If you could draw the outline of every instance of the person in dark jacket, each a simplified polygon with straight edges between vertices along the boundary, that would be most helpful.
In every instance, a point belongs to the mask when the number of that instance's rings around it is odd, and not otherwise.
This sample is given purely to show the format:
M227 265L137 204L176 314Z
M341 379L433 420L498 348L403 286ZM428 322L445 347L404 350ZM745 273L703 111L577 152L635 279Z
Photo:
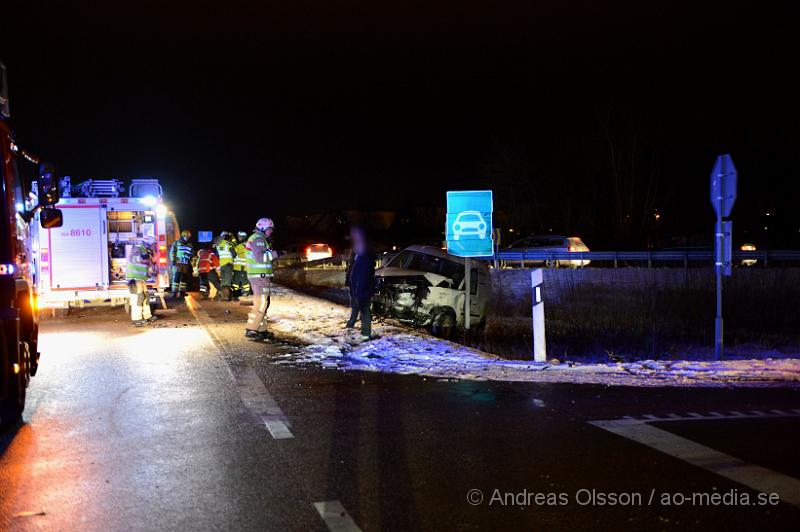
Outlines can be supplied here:
M350 233L353 253L351 264L347 278L350 287L351 315L347 323L347 328L353 328L360 315L362 340L368 340L371 336L371 314L370 307L371 299L374 293L375 285L374 275L376 258L369 245L366 233L363 227L353 226Z

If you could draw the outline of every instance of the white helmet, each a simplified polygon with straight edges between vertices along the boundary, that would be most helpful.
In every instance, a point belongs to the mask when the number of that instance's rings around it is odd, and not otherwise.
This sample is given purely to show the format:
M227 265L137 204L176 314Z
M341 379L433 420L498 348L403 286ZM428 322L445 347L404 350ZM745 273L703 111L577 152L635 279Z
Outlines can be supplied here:
M257 221L256 225L256 229L263 232L269 229L274 229L274 222L269 218L262 218Z

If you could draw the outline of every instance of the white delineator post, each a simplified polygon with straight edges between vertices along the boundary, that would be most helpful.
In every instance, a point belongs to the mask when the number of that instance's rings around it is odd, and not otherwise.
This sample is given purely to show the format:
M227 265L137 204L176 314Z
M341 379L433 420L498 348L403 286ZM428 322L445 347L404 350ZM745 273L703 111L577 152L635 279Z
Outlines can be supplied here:
M546 362L545 322L543 296L543 269L532 269L531 274L532 300L532 321L533 343L533 357L535 362Z

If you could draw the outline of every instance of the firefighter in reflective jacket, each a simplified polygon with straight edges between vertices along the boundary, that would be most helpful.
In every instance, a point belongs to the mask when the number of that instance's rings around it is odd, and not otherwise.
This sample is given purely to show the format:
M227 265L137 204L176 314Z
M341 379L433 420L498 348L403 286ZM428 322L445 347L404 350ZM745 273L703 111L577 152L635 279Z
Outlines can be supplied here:
M210 249L200 249L197 254L197 263L199 282L199 288L202 299L209 298L209 284L213 286L219 293L220 289L220 279L216 269L220 266L218 257L214 251Z
M220 238L216 246L217 255L219 259L220 267L221 288L220 295L223 300L231 301L231 290L233 278L234 245L232 241L232 234L227 231L222 231Z
M254 304L253 309L249 314L245 333L247 338L261 341L270 339L273 335L267 331L267 311L270 301L271 280L273 276L273 268L272 264L273 254L269 240L275 225L270 218L260 218L257 223L255 231L247 239L247 274L254 297Z
M191 261L193 253L193 245L191 241L191 231L185 230L181 232L180 239L174 242L170 249L169 256L170 262L174 268L174 274L172 282L172 290L177 298L183 297L186 293L188 282L192 275L192 270Z
M251 295L250 286L247 276L247 241L248 235L244 230L237 233L237 242L234 249L235 255L233 262L233 279L232 288L236 297L240 296L247 296Z
M147 283L150 267L152 263L152 247L155 243L154 239L148 241L138 242L131 247L127 260L126 271L126 278L130 293L129 303L132 323L136 326L141 326L148 322L158 319L151 313Z

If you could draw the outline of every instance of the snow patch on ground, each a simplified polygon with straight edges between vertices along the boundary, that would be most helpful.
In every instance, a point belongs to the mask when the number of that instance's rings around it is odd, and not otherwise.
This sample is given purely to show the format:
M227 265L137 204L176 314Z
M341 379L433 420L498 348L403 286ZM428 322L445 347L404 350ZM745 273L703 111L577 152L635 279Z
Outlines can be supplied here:
M800 386L800 358L736 360L717 362L689 361L660 361L650 360L626 363L533 363L528 361L510 360L434 337L395 323L373 324L373 333L379 337L367 342L358 342L358 329L346 332L344 325L349 315L349 309L333 303L301 294L282 287L274 287L270 313L271 329L280 340L297 344L297 350L278 359L275 363L290 364L317 364L328 368L421 375L434 378L509 381L587 383L638 386Z

